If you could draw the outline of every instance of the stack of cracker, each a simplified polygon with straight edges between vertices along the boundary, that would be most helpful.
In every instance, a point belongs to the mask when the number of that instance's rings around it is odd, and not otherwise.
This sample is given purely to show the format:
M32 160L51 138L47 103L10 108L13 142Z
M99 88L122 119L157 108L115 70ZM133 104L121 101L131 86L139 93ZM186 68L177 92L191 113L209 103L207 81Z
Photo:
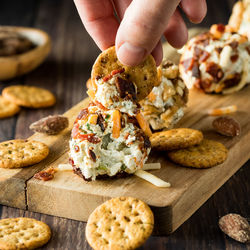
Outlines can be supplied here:
M12 116L16 114L20 111L20 106L21 106L29 108L41 108L53 106L55 104L56 100L55 96L49 91L45 89L37 87L29 86L16 85L4 88L2 92L2 96L0 96L0 118L4 118Z

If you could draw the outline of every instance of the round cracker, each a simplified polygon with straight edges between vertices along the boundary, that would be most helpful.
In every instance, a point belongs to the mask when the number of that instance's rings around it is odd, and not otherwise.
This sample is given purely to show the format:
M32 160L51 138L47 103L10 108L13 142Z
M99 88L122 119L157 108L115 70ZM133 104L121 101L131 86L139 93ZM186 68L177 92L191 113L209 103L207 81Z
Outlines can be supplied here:
M11 102L4 98L2 97L4 96L0 96L0 118L4 118L9 117L14 115L20 111L20 107L14 103Z
M95 209L89 217L86 228L86 238L92 248L96 249L134 249L142 245L151 234L154 226L154 218L151 209L143 202L135 198L129 197L118 197L107 201Z
M92 69L91 76L92 81L95 81L96 78L103 77L109 74L114 70L125 68L125 72L121 74L123 76L136 84L137 88L137 100L139 101L145 98L151 91L154 86L158 84L157 70L154 58L150 55L146 57L146 58L143 62L136 66L128 66L124 65L120 62L119 62L116 54L115 45L106 50L101 53L97 58L94 64Z
M19 218L9 218L0 220L0 249L4 250L17 249L32 249L40 247L48 242L51 237L51 231L48 225L43 222L30 218L25 218L21 217Z
M176 128L178 129L173 129L165 131L158 132L153 134L150 138L152 148L154 148L158 150L163 150L163 151L179 149L185 148L198 144L202 141L203 137L203 135L201 131L193 129L187 128Z
M32 108L37 108L48 107L54 105L56 100L54 95L49 91L45 89L37 87L31 86L14 85L3 89L2 93L3 97L16 104L22 106Z
M228 152L227 148L222 144L216 141L204 139L199 145L194 146L184 149L168 152L168 155L170 159L174 162L183 166L197 168L207 168L215 166L222 163L226 160Z
M0 167L5 168L19 168L29 166L37 163L46 158L49 152L49 149L47 145L43 143L38 141L27 140L15 139L17 140L13 140L2 142L0 144Z

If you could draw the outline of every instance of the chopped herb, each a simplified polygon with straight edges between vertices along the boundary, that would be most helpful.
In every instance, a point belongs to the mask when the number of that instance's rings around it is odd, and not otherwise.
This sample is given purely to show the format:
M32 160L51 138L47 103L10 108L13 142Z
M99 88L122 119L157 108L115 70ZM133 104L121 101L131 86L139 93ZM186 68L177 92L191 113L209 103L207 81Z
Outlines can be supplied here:
M110 118L110 114L107 114L105 118L105 122L106 121Z
M99 165L98 170L105 170L106 172L107 168L105 165L104 165Z
M111 134L109 133L107 134L103 137L102 142L101 148L105 149L106 151L108 146L108 145L111 141L112 143Z
M13 152L10 150L7 152L10 154Z
M86 123L87 129L93 133L93 131L90 127L90 124L88 123Z
M125 171L127 167L126 166L125 164L122 164L121 169L123 171Z
M87 134L87 131L81 128L78 129L85 134Z

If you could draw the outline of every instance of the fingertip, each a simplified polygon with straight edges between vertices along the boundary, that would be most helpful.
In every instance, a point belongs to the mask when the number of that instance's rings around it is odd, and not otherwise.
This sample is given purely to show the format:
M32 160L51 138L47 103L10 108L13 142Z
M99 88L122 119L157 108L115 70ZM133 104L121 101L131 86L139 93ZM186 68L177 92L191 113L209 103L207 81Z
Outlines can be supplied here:
M206 15L207 11L207 5L205 0L195 0L197 1L189 0L182 0L181 5L180 5L183 10L186 14L191 22L195 23L199 23L203 20Z
M156 63L156 66L159 66L161 64L163 57L163 53L162 44L160 40L157 45L154 49L151 54L154 58Z
M116 47L117 55L118 59L122 64L130 66L135 66L142 62L146 55L147 55L147 51L143 48L130 44L132 43L125 42L122 44L117 48L117 45Z

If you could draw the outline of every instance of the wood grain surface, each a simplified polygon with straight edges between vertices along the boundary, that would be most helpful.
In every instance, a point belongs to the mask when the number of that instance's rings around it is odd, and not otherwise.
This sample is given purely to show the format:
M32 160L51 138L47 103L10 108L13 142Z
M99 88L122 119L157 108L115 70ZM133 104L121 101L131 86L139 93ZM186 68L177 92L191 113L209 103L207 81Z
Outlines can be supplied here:
M55 107L39 110L23 109L18 116L6 119L0 121L0 141L16 138L26 138L33 133L27 128L31 122L50 114L62 113L86 97L84 83L88 79L91 67L99 51L84 29L73 4L72 0L11 0L0 0L0 25L20 25L40 28L48 32L52 39L52 52L46 62L33 72L26 76L6 82L0 82L0 89L15 84L24 84L42 86L49 89L57 95L58 102ZM249 172L250 162L248 162L187 221L169 237L151 237L141 249L197 249L201 250L216 249L250 249L249 245L239 243L225 236L219 229L217 223L219 218L225 214L231 212L238 213L246 217L250 218L249 189ZM91 249L88 245L85 238L85 223L16 209L0 205L1 218L24 216L39 219L46 222L52 229L53 235L51 241L41 249ZM235 0L208 0L208 15L201 25L208 26L216 22L226 23ZM189 27L194 26L190 22Z

